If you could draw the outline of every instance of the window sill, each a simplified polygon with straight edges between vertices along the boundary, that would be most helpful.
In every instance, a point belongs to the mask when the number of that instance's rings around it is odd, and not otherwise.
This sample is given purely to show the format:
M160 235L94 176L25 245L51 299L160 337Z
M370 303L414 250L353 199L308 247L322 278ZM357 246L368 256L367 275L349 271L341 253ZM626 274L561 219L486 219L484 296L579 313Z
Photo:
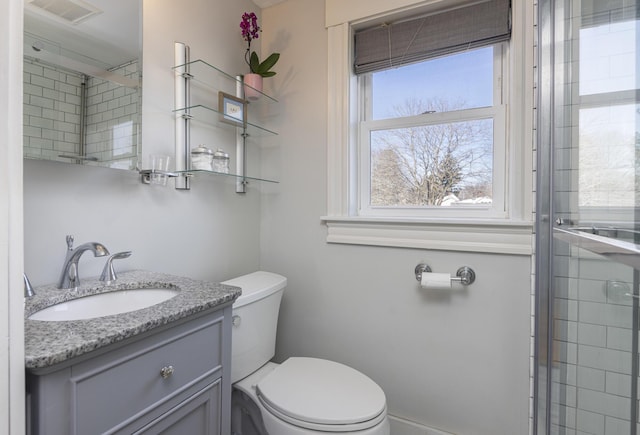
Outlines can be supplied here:
M407 219L391 219L339 216L325 216L321 218L328 228L327 243L334 243L411 248L435 250L456 251L518 255L533 255L533 223L529 221L479 220L463 220L459 219L441 220Z

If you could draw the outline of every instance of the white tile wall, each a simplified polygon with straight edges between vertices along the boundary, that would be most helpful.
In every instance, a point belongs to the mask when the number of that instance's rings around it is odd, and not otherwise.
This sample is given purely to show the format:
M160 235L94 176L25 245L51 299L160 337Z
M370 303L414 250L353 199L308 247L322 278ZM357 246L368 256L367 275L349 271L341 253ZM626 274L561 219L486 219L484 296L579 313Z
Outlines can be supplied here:
M139 140L139 114L140 96L137 89L127 88L92 77L88 82L87 123L86 148L87 154L97 157L101 162L116 161L122 161L135 162ZM138 67L136 61L113 70L122 75L133 78L137 77Z
M629 298L623 294L629 290L630 268L613 264L588 255L573 251L573 257L558 256L557 266L565 269L564 277L556 278L555 283L560 290L554 302L556 313L554 337L554 358L557 362L553 390L558 408L554 426L559 433L618 435L629 433L630 404L629 399L631 395L632 333L631 327L632 311Z
M57 156L62 153L76 154L78 145L79 125L73 122L79 118L80 110L79 102L80 98L80 75L62 71L47 65L29 60L24 61L24 97L23 101L24 119L24 156L31 158L46 158L54 160L63 160Z
M629 267L609 262L592 254L565 245L558 248L554 255L556 300L552 301L555 311L553 346L554 366L552 392L553 396L552 433L572 435L596 434L609 435L628 435L630 431L630 413L632 349L632 314L631 299L624 294L631 290L632 271ZM570 211L590 201L601 201L603 205L622 204L630 198L628 192L636 193L634 183L616 184L615 188L602 184L586 187L585 168L597 170L602 166L600 159L614 157L633 166L633 158L624 155L633 147L603 150L598 146L601 141L593 144L598 148L589 154L584 152L584 129L579 130L578 125L592 125L584 117L590 114L568 104L564 108L566 119L571 119L571 125L563 129L557 129L555 134L564 135L565 148L557 149L554 156L556 166L555 187L559 193L554 200L556 208L568 218L574 217ZM626 173L616 173L617 166L600 180L616 181L624 178ZM567 42L567 53L578 53L576 41ZM616 117L599 116L600 122L610 124ZM566 88L565 97L571 96L571 89ZM584 191L590 190L590 196L585 196ZM577 152L579 139L581 152Z
M24 156L28 158L45 158L51 160L70 161L59 157L60 154L80 154L81 75L29 59L25 59L24 66ZM85 130L86 155L97 157L102 165L106 163L111 166L131 169L135 164L140 141L140 121L139 108L141 104L139 89L125 88L99 79L89 78L87 82L86 132ZM127 77L134 78L138 76L138 62L132 62L112 70Z
M583 432L596 435L604 435L604 428L605 424L604 417L602 414L593 413L580 409L577 412L576 421L577 425L576 429Z

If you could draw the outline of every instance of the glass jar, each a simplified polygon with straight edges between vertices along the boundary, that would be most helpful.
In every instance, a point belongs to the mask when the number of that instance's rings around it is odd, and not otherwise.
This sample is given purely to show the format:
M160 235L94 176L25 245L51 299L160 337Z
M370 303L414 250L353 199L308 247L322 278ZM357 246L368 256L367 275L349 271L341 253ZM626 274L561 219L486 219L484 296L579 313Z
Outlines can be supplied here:
M229 154L220 149L218 149L213 155L213 171L227 174L229 171Z
M200 145L191 151L191 168L195 170L212 170L213 152L204 145Z

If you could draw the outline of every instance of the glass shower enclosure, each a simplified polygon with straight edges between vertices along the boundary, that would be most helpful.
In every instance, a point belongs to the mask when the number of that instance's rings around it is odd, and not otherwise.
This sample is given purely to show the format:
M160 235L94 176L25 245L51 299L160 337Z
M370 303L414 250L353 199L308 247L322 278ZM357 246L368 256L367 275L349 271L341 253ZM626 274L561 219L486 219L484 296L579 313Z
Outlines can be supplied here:
M640 273L640 91L639 81L640 9L636 0L538 0L538 83L537 128L536 291L536 330L533 427L536 434L569 434L638 435L638 312Z

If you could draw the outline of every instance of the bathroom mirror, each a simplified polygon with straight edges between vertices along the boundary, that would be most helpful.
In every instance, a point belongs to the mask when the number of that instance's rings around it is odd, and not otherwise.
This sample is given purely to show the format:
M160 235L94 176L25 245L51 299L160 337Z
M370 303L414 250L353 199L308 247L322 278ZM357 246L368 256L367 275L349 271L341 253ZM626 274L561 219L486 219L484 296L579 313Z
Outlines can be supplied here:
M47 160L131 170L136 168L141 151L141 102L142 0L25 0L24 17L24 112L23 158Z

